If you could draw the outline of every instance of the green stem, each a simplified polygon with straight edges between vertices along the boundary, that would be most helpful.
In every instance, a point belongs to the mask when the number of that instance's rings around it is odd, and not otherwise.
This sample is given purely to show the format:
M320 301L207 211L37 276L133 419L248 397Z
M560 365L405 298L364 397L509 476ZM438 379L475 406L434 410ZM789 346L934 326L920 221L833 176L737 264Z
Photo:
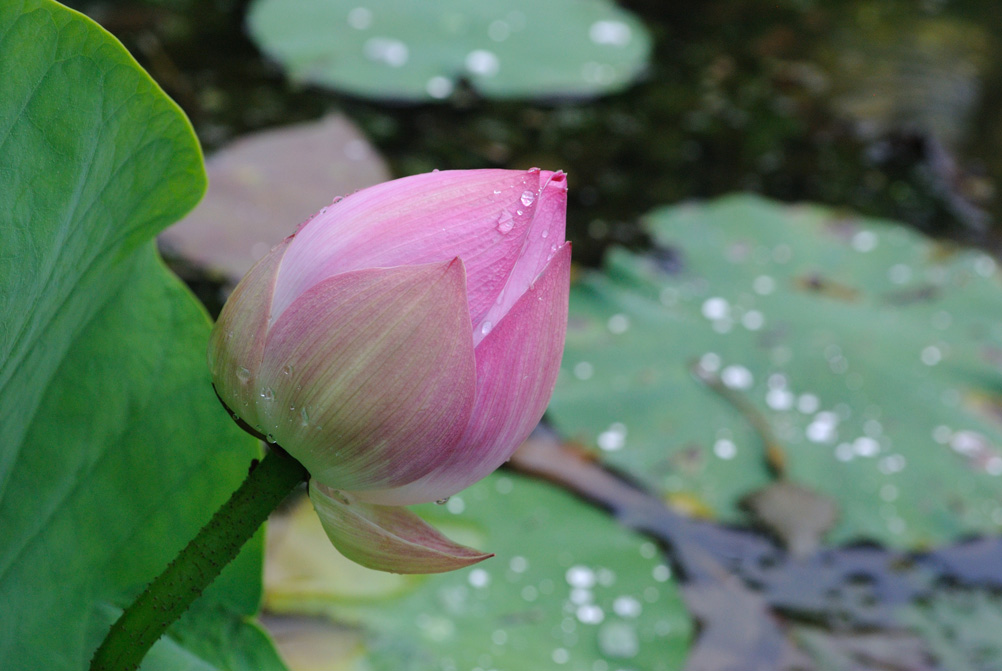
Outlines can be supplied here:
M195 537L120 617L92 658L90 671L133 671L137 669L148 651L166 630L189 606L218 575L294 487L308 478L308 474L301 464L280 449L273 448L250 472L242 484Z

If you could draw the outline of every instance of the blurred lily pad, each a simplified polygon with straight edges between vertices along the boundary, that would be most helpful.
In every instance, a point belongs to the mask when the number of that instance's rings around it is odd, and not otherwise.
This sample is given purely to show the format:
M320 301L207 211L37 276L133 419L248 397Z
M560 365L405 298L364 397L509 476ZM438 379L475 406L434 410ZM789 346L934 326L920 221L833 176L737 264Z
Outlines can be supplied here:
M248 20L251 36L263 50L286 68L292 78L365 97L412 101L449 98L460 79L467 81L482 95L493 98L545 98L593 96L623 89L641 73L651 49L651 40L640 20L607 0L515 0L503 3L462 0L442 0L431 4L406 0L380 0L364 3L342 0L257 0L252 4Z
M329 544L320 525L303 522L312 512L307 501L269 547L265 605L285 613L325 614L338 622L360 626L365 633L366 662L357 668L408 670L491 668L506 669L640 668L655 671L681 668L693 630L669 569L654 544L620 526L606 514L555 488L517 475L496 474L440 505L419 506L418 511L456 540L495 552L496 556L469 569L427 577L388 577L401 580L374 598L358 599L359 585L387 586L386 575L356 568L349 581L322 567L346 563ZM305 553L312 555L306 563L294 557ZM312 595L302 587L313 584ZM284 598L295 591L297 599Z
M1002 299L996 262L983 253L945 247L891 222L862 218L821 207L778 205L753 196L732 196L705 204L662 208L644 219L657 248L643 256L612 249L602 272L587 273L573 289L566 353L549 417L564 436L586 443L609 464L628 472L669 499L683 495L698 500L722 520L740 521L739 500L769 483L762 437L746 414L690 374L692 362L716 373L725 385L760 412L783 447L787 478L837 502L840 516L829 541L869 538L904 547L923 547L975 532L997 532L1002 524L1002 424L1000 420L1002 325L998 317Z
M296 226L335 198L392 178L385 162L352 122L342 115L332 115L318 121L268 130L241 138L212 156L205 162L210 184L206 196L188 216L162 233L159 239L164 251L235 283L258 259L295 230Z

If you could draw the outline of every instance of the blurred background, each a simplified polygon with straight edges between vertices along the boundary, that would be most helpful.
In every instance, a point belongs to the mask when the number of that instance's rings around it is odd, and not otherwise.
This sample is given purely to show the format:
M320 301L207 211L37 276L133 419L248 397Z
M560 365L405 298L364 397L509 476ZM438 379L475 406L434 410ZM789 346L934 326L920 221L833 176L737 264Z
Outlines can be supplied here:
M1002 35L995 3L973 0L710 1L694 6L641 0L448 1L382 0L83 0L70 3L114 33L190 117L207 156L210 193L190 217L162 235L162 251L213 313L251 263L331 199L390 178L438 169L497 167L562 169L570 175L568 229L577 265L566 356L547 424L506 471L424 513L457 540L498 553L480 568L427 579L374 574L338 559L311 515L294 506L271 526L265 619L292 669L551 669L1002 669L1002 551L995 539L1002 524L1002 298L995 258L1002 242L996 181L1002 172Z

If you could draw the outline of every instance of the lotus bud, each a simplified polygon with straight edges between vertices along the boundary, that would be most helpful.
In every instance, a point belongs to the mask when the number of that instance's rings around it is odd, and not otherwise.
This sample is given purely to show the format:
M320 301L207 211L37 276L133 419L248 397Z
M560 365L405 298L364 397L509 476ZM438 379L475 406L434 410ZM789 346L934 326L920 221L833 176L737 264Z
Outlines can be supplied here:
M256 264L233 291L211 335L208 358L216 393L238 421L298 459L311 474L310 495L330 540L348 557L371 568L404 573L428 573L457 569L491 556L453 543L402 506L444 499L488 475L509 458L540 420L554 388L566 332L571 248L565 240L566 178L562 172L532 171L496 170L442 171L399 179L359 191L321 210Z

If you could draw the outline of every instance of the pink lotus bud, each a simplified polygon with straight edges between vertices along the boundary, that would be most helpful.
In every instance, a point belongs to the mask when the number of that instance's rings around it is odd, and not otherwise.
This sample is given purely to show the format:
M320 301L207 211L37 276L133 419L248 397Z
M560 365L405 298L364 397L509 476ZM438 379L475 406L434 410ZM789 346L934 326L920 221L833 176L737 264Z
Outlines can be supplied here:
M210 339L209 361L216 392L235 416L300 461L312 474L310 494L332 541L346 556L371 567L399 572L438 572L467 565L490 556L454 544L400 506L443 499L476 482L504 463L538 423L553 391L566 333L571 246L565 240L566 175L534 169L524 172L499 170L443 171L403 178L359 191L323 209L255 265L236 288L222 312Z

